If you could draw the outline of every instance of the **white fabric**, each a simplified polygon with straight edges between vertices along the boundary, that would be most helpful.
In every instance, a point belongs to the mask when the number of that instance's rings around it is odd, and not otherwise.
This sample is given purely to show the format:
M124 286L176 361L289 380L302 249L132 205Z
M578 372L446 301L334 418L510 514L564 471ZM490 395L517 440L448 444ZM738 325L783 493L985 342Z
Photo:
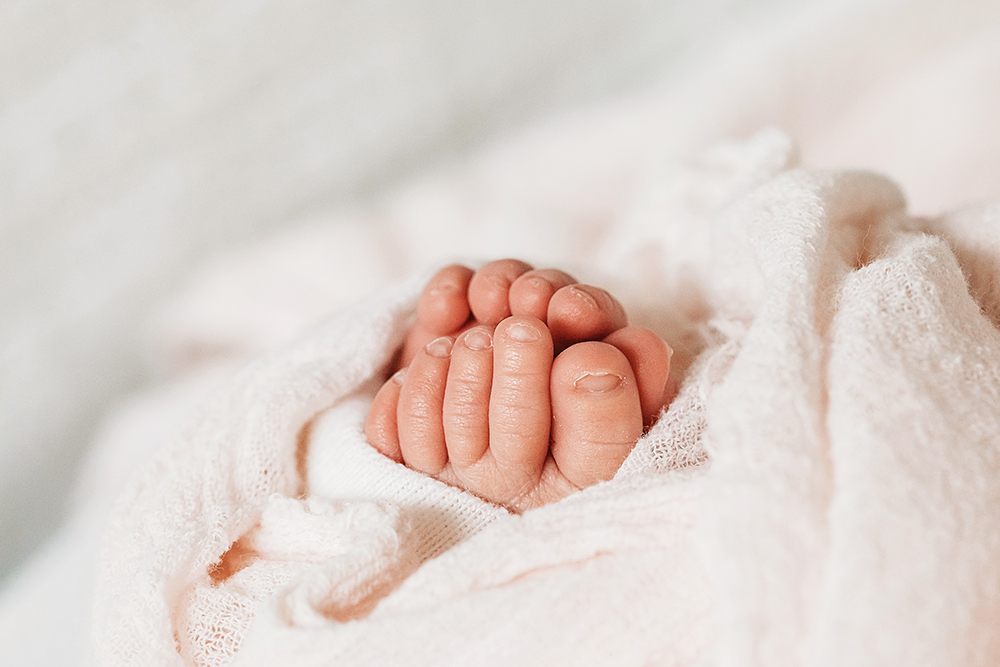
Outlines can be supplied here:
M361 429L370 396L407 323L423 274L327 322L313 334L243 371L119 501L108 532L98 587L97 650L104 664L292 665L357 664L473 664L960 665L993 664L1000 656L992 623L1000 605L1000 396L1000 333L970 294L959 263L976 270L972 284L996 285L999 260L1000 210L988 208L933 222L909 217L899 189L883 177L860 172L810 172L795 168L785 136L768 130L744 146L717 151L701 165L699 187L738 183L695 235L714 249L703 268L706 319L685 321L698 355L676 400L612 481L520 517L384 459L367 446ZM608 261L649 249L645 223L635 221L629 241L609 251ZM660 255L655 281L671 284L683 247ZM961 239L992 239L974 249L977 263L969 263Z

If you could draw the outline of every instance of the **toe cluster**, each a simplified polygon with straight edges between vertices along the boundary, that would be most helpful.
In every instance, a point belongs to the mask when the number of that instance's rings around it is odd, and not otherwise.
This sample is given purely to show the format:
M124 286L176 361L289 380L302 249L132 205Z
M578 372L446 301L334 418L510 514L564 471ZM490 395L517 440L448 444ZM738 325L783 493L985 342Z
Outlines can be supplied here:
M662 406L669 365L670 349L651 331L628 326L623 306L604 289L578 284L569 274L553 269L536 270L518 260L500 260L475 271L459 265L443 268L426 286L418 303L417 321L403 346L402 369L386 382L374 400L366 425L366 436L379 451L398 462L516 510L555 501L573 491L610 478Z

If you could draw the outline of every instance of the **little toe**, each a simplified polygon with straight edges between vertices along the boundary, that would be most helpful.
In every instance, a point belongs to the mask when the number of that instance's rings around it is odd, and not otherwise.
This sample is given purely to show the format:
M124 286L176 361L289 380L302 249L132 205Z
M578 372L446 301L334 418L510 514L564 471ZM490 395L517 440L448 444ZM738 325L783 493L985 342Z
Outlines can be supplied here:
M625 355L614 346L601 342L583 342L570 347L554 360L551 377L552 421L551 454L562 475L580 489L613 477L643 432L643 422L639 393L631 366Z
M366 419L364 430L367 441L379 452L399 463L403 461L399 443L397 424L397 407L402 383L406 373L406 368L399 371L383 384L373 401Z
M521 275L531 270L532 266L522 261L511 259L505 259L492 262L479 269L471 278L468 291L468 299L472 314L478 322L494 327L511 315L509 296L510 287Z
M462 470L479 463L489 447L489 408L493 369L493 354L492 331L488 326L477 326L460 335L453 347L443 405L443 426L449 461L454 471L460 475Z
M409 467L429 475L435 475L443 469L448 460L442 421L443 402L454 339L450 337L440 337L429 343L416 356L407 370L400 389L396 419L400 451L403 460Z
M628 359L635 376L640 398L644 427L648 429L669 399L667 387L670 369L670 361L673 353L670 347L656 334L648 329L640 327L625 327L614 332L604 338L604 342L614 346Z
M511 315L519 315L530 316L545 322L547 318L549 303L553 295L561 288L577 282L573 277L562 271L554 269L531 270L517 278L511 286L509 292Z
M526 491L537 483L548 452L551 421L549 387L553 356L551 338L545 325L535 318L516 316L504 320L497 328L494 337L493 376L489 410L490 453L496 466L499 500L506 501Z
M474 273L470 268L458 264L445 267L435 274L421 292L417 307L417 319L404 344L400 362L400 367L406 367L425 345L436 338L445 335L455 335L466 323L470 317L468 294L469 285Z
M574 343L585 341L598 341L615 331L627 325L627 317L623 306L608 291L590 285L576 284L562 287L552 297L549 303L547 322L553 338L557 352Z

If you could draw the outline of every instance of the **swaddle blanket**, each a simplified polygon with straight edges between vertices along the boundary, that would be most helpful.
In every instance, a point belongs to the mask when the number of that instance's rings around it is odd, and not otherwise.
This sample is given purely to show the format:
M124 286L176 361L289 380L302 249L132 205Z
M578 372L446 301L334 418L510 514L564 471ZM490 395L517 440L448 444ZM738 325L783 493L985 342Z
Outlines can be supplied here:
M471 665L992 665L1000 655L1000 208L981 208L934 220L910 218L897 186L874 173L802 171L786 136L767 130L743 145L720 146L687 172L663 176L654 196L608 228L610 241L583 258L612 282L637 320L660 330L677 349L681 394L640 441L615 478L521 517L382 458L363 441L362 426L368 403L408 325L425 272L333 317L310 334L236 375L127 491L112 514L102 558L95 613L97 657L106 665Z

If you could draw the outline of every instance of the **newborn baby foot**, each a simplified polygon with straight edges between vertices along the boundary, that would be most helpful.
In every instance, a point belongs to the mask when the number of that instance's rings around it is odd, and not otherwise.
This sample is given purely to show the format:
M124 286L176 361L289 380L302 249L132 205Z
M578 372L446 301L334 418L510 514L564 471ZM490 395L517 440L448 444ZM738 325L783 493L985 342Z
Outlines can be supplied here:
M551 332L555 355L577 342L603 340L619 348L628 358L639 378L644 424L648 426L664 404L658 377L668 371L670 350L649 330L627 327L627 317L621 304L605 290L591 285L579 284L571 275L556 269L535 270L527 263L512 259L493 261L477 271L461 265L448 266L437 273L423 290L418 303L416 322L405 339L397 368L406 368L425 345L442 336L455 336L478 324L486 324L492 328L511 315L532 316L544 322ZM666 362L658 352L649 358L644 355L651 343L648 339L656 339L667 352Z
M491 262L478 271L454 264L439 271L424 289L418 302L417 319L404 344L400 367L406 367L420 349L433 339L445 335L455 335L476 324L484 324L494 327L510 315L530 315L546 323L552 331L557 353L573 342L599 339L626 325L627 319L622 305L604 290L590 285L581 285L570 275L555 269L533 270L529 264L512 259Z
M419 302L417 322L404 344L402 363L408 365L385 384L374 401L366 425L367 438L380 452L410 467L519 511L558 500L577 490L613 476L644 429L661 407L669 368L669 348L651 331L627 326L623 307L605 291L577 283L568 274L553 270L534 271L524 263L508 260L487 265L477 273L458 265L441 270L426 287Z

